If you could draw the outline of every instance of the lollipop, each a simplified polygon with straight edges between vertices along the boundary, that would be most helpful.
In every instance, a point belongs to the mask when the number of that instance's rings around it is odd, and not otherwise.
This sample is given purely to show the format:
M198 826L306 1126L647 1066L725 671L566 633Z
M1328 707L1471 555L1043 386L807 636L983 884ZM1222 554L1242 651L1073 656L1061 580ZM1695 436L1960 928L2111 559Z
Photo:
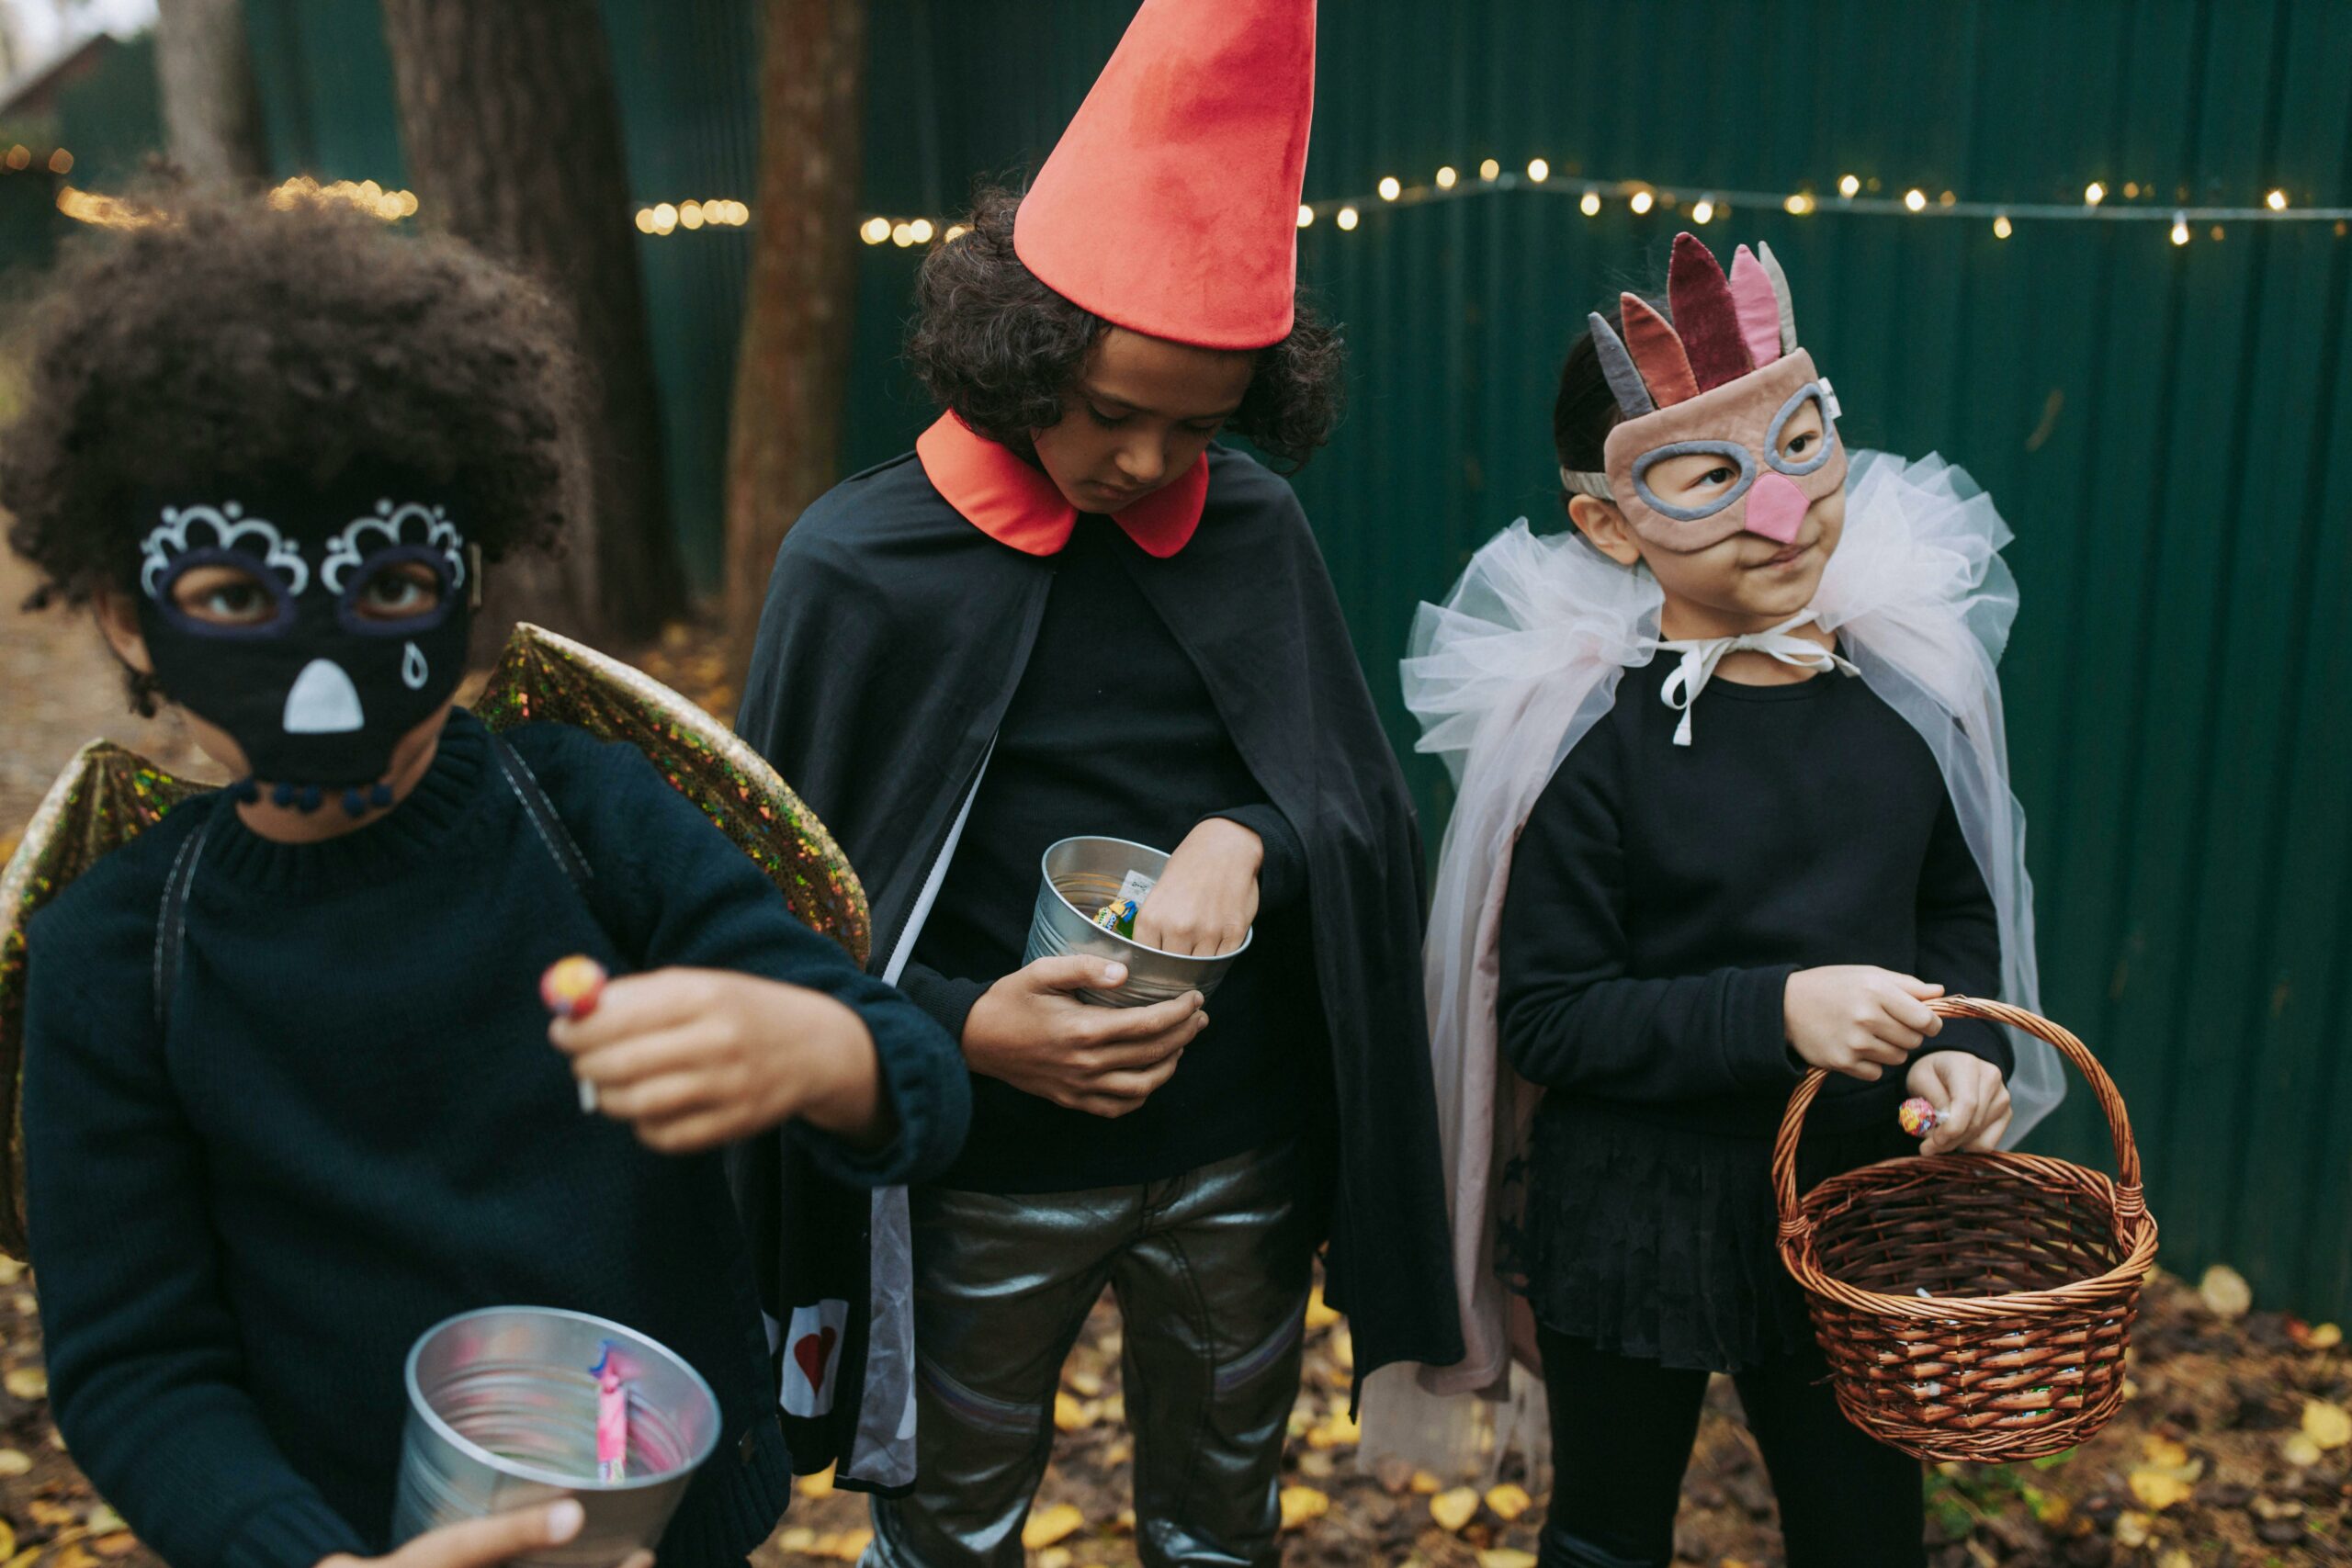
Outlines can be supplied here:
M587 1018L595 1009L607 978L606 971L595 960L575 953L555 962L542 976L539 990L545 1006L557 1017L578 1021ZM591 1080L582 1079L578 1085L580 1108L584 1112L593 1112L597 1107L596 1087Z
M600 1360L588 1371L597 1378L599 1393L595 1433L598 1482L607 1483L626 1481L628 1430L628 1393L626 1381L630 1370L626 1356L619 1354L610 1340L602 1341Z
M1939 1124L1941 1119L1940 1114L1930 1101L1923 1098L1914 1097L1904 1101L1898 1109L1898 1121L1905 1133L1916 1137L1923 1137Z

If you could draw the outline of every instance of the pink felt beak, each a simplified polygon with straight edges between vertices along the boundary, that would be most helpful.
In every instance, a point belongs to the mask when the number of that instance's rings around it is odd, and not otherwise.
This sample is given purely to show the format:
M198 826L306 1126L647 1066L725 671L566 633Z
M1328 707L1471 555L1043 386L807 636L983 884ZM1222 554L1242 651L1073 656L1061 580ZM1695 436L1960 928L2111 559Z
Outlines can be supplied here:
M1811 502L1792 480L1779 473L1768 470L1755 479L1746 499L1745 529L1784 545L1793 543Z

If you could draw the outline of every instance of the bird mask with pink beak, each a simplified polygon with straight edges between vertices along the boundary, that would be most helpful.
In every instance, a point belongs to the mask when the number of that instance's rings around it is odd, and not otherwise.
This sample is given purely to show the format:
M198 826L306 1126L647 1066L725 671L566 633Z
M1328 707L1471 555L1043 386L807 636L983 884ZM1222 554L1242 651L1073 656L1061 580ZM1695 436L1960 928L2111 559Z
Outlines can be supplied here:
M1602 368L1623 413L1604 442L1605 474L1562 472L1567 489L1615 502L1637 536L1679 554L1702 550L1745 531L1787 545L1794 541L1810 505L1841 487L1849 464L1834 422L1839 410L1833 389L1797 343L1787 281L1768 246L1738 247L1728 278L1703 243L1685 231L1674 243L1668 278L1672 324L1634 294L1622 295L1623 339L1598 312L1589 321ZM1657 463L1690 454L1717 455L1737 468L1740 478L1730 489L1695 507L1664 502L1645 481ZM1783 432L1808 401L1820 411L1823 439L1792 458Z

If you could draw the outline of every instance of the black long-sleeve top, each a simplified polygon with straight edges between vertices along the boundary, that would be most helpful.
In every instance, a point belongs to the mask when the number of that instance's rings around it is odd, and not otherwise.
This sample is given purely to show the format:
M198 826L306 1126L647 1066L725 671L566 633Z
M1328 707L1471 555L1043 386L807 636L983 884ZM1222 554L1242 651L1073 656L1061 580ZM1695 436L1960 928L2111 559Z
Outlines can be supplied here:
M1770 1134L1803 1069L1786 1042L1782 993L1795 969L1831 964L1874 964L1941 984L1952 994L1996 995L2001 962L1996 913L1926 740L1860 679L1832 673L1777 687L1712 681L1698 699L1691 746L1671 744L1678 716L1658 695L1676 661L1668 654L1623 675L1615 705L1570 752L1536 802L1515 852L1500 931L1499 1034L1507 1055L1523 1076L1554 1090L1693 1128ZM1876 1085L1833 1074L1807 1124L1827 1133L1867 1126L1905 1097L1902 1070L1890 1068ZM1949 1020L1927 1049L1962 1049L2010 1068L2007 1037L1987 1024Z
M730 969L816 988L854 1008L872 1035L899 1135L870 1156L801 1128L814 1158L840 1179L868 1185L921 1179L952 1155L967 1111L961 1057L922 1012L793 918L774 886L633 749L544 723L510 733L590 868L589 897L576 891L499 772L482 725L458 711L416 790L379 820L323 843L277 844L252 834L219 794L196 796L63 891L30 927L24 1118L30 1231L58 1426L91 1479L174 1568L306 1568L330 1552L374 1553L388 1545L411 1343L445 1315L497 1303L567 1307L614 1318L669 1346L706 1375L722 1406L723 1436L662 1539L667 1568L739 1564L784 1511L790 1478L749 1258L717 1155L660 1156L618 1122L580 1112L568 1063L549 1043L537 977L558 957L585 952L616 973L675 964ZM162 887L175 855L198 834L179 975L159 1027L153 983Z
M943 1184L989 1192L1063 1191L1159 1179L1277 1140L1296 1130L1310 1096L1304 1082L1326 1059L1305 908L1305 849L1244 764L1199 672L1134 579L1156 565L1109 517L1083 515L1059 555L1033 649L1003 718L971 816L901 983L958 1039L973 1002L990 983L1020 967L1046 847L1074 834L1124 838L1170 852L1204 818L1227 817L1258 832L1265 847L1254 936L1209 1003L1210 1021L1170 1079L1136 1111L1114 1120L1060 1107L995 1079L975 1076L972 1134Z

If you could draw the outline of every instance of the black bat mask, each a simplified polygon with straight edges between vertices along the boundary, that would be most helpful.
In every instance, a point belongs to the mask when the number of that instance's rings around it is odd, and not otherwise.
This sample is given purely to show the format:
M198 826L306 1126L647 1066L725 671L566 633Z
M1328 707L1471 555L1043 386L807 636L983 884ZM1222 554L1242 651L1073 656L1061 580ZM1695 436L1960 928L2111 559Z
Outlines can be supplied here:
M266 780L279 802L311 809L335 795L354 815L390 800L385 780L397 742L441 706L461 680L469 626L471 581L466 537L444 503L418 497L422 487L345 481L328 490L264 486L248 494L193 494L151 505L153 525L142 540L137 611L158 680L171 699L228 733L243 751L254 776L243 784L248 798Z

